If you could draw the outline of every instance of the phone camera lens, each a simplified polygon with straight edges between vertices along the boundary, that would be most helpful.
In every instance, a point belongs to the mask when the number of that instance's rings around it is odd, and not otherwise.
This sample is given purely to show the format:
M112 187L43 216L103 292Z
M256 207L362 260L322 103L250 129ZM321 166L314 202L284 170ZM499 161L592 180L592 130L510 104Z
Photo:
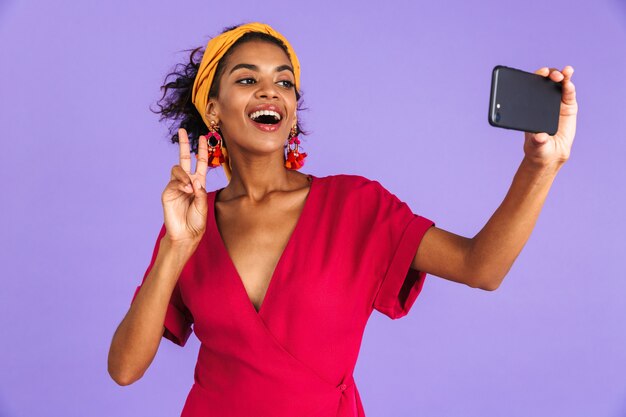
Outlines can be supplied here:
M495 119L496 122L500 122L501 117L500 112L496 112Z

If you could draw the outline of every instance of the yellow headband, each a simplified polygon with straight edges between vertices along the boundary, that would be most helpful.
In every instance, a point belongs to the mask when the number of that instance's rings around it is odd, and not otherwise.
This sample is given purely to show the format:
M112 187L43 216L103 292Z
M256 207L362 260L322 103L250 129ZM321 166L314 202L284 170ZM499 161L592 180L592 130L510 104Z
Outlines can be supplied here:
M241 25L234 29L221 34L213 38L208 42L193 85L191 98L194 105L200 114L207 127L211 125L206 115L209 91L214 78L217 66L220 60L223 56L237 40L247 32L257 32L266 33L275 37L282 41L287 48L290 60L293 66L295 78L295 85L296 91L299 91L300 81L300 66L299 61L293 49L287 39L268 25L256 22Z

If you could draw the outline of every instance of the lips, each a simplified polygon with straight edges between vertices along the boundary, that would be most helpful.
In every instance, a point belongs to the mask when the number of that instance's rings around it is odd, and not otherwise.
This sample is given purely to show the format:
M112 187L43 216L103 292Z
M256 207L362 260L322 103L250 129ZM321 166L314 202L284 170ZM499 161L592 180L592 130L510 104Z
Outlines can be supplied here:
M285 112L278 106L273 104L265 103L254 106L247 111L247 117L254 126L258 129L264 132L272 132L277 131L280 127L285 116ZM261 123L257 122L250 118L250 115L261 110L270 110L275 112L280 115L280 120L273 124L269 124Z

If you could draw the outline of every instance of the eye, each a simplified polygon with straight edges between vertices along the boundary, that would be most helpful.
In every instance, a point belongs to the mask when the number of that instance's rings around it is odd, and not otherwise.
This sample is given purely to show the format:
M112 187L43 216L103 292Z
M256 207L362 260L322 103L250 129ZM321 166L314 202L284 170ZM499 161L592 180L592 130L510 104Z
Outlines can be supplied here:
M242 81L246 81L251 80L255 82L257 81L253 78L243 78L245 79L241 79L236 82L238 83L242 83ZM247 84L249 83L245 83L243 84Z
M287 83L283 86L287 88L292 88L294 85L295 84L288 80L282 80L278 82L281 83Z

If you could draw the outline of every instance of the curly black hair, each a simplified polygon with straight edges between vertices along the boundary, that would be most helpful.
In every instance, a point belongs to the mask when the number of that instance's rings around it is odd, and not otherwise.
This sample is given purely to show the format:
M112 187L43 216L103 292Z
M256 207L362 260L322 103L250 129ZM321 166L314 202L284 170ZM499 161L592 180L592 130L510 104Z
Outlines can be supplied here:
M204 50L202 46L194 49L183 50L183 52L191 52L187 64L177 64L170 73L165 76L164 84L159 88L164 92L161 98L157 103L159 110L149 109L156 114L160 114L159 122L165 119L172 120L168 130L171 137L171 143L179 143L178 128L184 128L187 132L190 143L191 152L197 154L199 136L208 134L209 130L191 100L192 89L200 64ZM219 97L219 81L223 73L226 60L239 45L255 40L260 40L275 44L281 47L289 57L288 49L282 41L269 34L258 32L247 32L236 41L220 60L217 66L215 75L209 91L209 98ZM301 93L296 88L297 110L306 110L302 106ZM296 126L297 134L309 134L302 129L299 117ZM240 25L223 28L222 33L235 29ZM223 141L223 145L227 148L226 139L218 129ZM167 81L172 76L173 80Z

